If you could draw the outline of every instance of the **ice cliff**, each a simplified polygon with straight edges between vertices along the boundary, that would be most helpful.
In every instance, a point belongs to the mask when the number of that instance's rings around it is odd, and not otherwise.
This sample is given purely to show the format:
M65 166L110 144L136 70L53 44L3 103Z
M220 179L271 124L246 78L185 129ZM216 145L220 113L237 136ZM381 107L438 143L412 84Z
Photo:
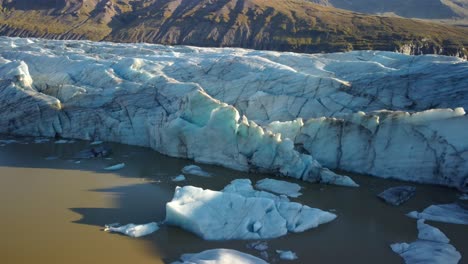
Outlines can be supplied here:
M232 49L220 49L140 44L95 43L84 41L57 41L0 37L0 133L113 141L149 147L168 155L193 159L200 162L216 164L239 170L261 171L311 181L355 185L350 178L333 173L329 168L398 179L466 188L468 183L468 140L464 137L468 127L468 118L464 110L468 105L468 63L457 58L440 56L410 56L388 52L366 51L315 55Z

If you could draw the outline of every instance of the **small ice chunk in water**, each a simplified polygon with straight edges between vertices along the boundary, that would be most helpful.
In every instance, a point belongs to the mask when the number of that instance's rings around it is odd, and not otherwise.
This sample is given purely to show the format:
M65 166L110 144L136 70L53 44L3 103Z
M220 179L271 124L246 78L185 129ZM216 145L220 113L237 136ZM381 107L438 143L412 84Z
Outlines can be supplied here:
M411 186L396 186L398 187L394 187L387 189L378 195L378 197L382 199L386 202L392 205L398 206L407 201L415 194L416 188Z
M112 150L108 148L103 146L97 146L95 147L91 147L93 148L83 150L75 154L74 158L81 159L88 159L100 157L106 157L110 155L111 151Z
M463 224L468 225L468 210L463 208L457 204L442 204L440 205L432 205L425 209L420 213L416 211L413 211L407 214L407 216L418 219L423 219L448 223L459 224Z
M99 145L103 143L103 141L94 141L89 144L91 145Z
M45 143L50 141L50 139L46 138L38 138L34 140L34 143L37 144Z
M258 251L264 251L268 249L268 245L267 242L256 241L256 242L249 243L247 246L249 248L254 249Z
M106 225L104 231L111 232L116 232L124 234L131 237L139 237L148 235L158 230L159 226L155 222L151 222L151 223L139 225L131 224L124 225L122 226L118 226L119 224L117 223Z
M267 251L261 251L260 254L260 256L264 259L268 260L269 256Z
M466 201L464 200L468 201L468 194L466 193L465 193L459 196L460 201L461 200L463 200Z
M411 243L395 243L390 246L393 251L398 254L404 259L406 264L457 264L461 258L460 254L449 242L449 240L439 229L424 223L423 218L417 221L418 235L418 240Z
M199 166L193 165L187 165L189 166L185 166L182 170L183 173L188 174L197 175L195 176L210 177L211 175L211 174L207 172L202 170Z
M0 144L5 145L11 144L13 143L17 143L17 140L0 140Z
M61 144L74 143L74 141L72 140L66 140L63 139L55 141L55 144Z
M184 254L180 257L181 261L174 262L171 264L269 264L261 259L251 255L238 251L230 249L211 249L199 253L193 254Z
M104 168L105 170L112 171L121 169L125 167L125 163L121 163L117 164Z
M297 253L295 253L291 251L276 250L276 251L279 255L280 259L285 260L294 260L298 258L296 254Z
M299 195L303 195L299 192L301 190L301 186L297 184L285 181L266 178L261 180L256 183L255 187L258 189L271 192L278 194L283 194L287 196L295 198L301 196Z
M176 182L185 181L186 179L184 175L182 174L179 175L172 178L172 181Z

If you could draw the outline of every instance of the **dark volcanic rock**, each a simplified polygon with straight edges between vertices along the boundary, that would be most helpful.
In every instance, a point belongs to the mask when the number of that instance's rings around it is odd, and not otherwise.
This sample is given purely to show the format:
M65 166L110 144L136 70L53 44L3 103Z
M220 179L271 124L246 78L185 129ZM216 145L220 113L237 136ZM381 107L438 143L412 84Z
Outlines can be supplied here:
M378 197L382 199L389 204L397 206L405 202L411 198L415 193L416 188L411 186L399 186L397 187L393 187L386 190L378 195Z

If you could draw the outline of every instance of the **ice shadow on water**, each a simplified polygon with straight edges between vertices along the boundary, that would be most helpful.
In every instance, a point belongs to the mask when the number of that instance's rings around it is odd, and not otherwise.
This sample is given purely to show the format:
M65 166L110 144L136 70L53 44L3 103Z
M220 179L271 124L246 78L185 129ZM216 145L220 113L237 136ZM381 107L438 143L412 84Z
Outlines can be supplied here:
M158 184L137 184L112 188L90 190L90 191L103 193L105 195L112 195L116 208L71 208L69 209L82 217L73 223L95 226L100 228L103 235L124 236L120 234L104 233L102 229L104 225L116 222L123 224L133 223L138 224L153 222L160 224L160 230L147 236L132 239L147 241L145 251L155 256L155 258L160 258L166 263L171 263L184 253L194 253L214 248L230 248L240 250L258 256L259 252L253 251L246 248L247 241L206 241L189 232L183 230L177 227L173 227L162 223L165 218L165 204L171 200L173 195L173 188L166 188L162 187Z
M180 174L183 167L195 163L189 160L172 158L160 154L148 148L131 146L115 143L103 143L113 150L109 160L104 158L82 159L74 159L75 154L82 150L90 147L89 142L77 140L73 143L55 144L53 138L49 142L39 143L34 143L34 138L15 138L17 142L0 147L0 166L23 168L52 169L70 171L79 171L96 173L96 180L102 174L113 174L125 178L140 178L142 184L133 184L107 188L85 190L89 192L96 192L109 197L112 202L112 208L85 207L67 208L78 215L79 219L74 221L75 224L92 226L104 236L124 236L120 234L111 234L103 232L104 225L116 222L123 224L133 223L138 224L153 222L162 222L165 218L165 204L171 200L176 186L193 185L213 189L221 189L234 178L248 177L245 173L228 170L217 166L201 165L206 170L213 173L213 177L208 178L192 176L188 176L186 181L177 183L171 181L171 177ZM145 252L167 263L177 260L179 256L185 253L194 253L213 248L230 248L240 250L258 256L258 252L246 250L247 241L206 241L189 232L176 227L162 225L158 231L150 235L133 239L146 241ZM122 162L126 164L123 169L115 171L105 171L105 167Z

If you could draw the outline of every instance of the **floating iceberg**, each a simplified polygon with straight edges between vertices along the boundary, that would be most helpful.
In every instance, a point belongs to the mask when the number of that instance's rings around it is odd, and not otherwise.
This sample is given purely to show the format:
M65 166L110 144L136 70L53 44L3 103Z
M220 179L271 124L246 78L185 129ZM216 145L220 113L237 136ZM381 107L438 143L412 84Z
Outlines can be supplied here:
M48 138L36 138L35 140L34 138L34 143L36 144L40 144L45 143L50 141L50 139Z
M193 165L187 165L189 166L185 166L182 170L183 173L188 174L197 175L195 176L210 177L211 175L211 174L207 172L202 170L199 166Z
M53 143L58 144L66 144L75 143L75 141L73 140L68 140L60 139L62 140L58 140Z
M89 159L99 157L106 157L110 155L111 151L110 149L102 146L99 146L83 150L74 155L74 158L81 159Z
M302 195L299 191L301 190L301 186L297 184L284 181L266 178L261 180L256 183L255 187L258 189L271 192L278 194L282 194L287 196L296 198Z
M398 206L399 205L407 201L415 194L416 188L411 186L396 186L398 187L394 187L387 189L378 195L379 198L392 205Z
M184 175L181 174L172 178L172 181L176 182L185 181L186 179Z
M427 224L426 225L422 219L417 221L418 235L418 240L409 244L405 243L396 243L391 245L391 249L398 254L404 259L406 264L457 264L461 258L460 253L449 243L450 241L440 230Z
M151 223L139 225L132 224L122 225L124 226L119 226L116 224L106 225L104 231L111 232L117 232L132 237L138 237L145 236L157 231L159 227L156 222L151 222Z
M125 167L125 163L121 163L117 164L114 165L110 166L109 166L103 169L106 170L110 171L119 170Z
M263 260L248 254L234 250L228 249L211 249L199 253L193 254L183 254L181 257L181 261L174 262L171 264L268 264Z
M337 169L389 178L451 186L461 189L468 188L467 141L463 132L468 130L468 117L463 109L468 109L468 79L459 77L468 75L467 61L441 56L410 56L389 52L363 51L328 54L302 54L236 49L201 48L180 46L175 47L147 44L123 44L82 41L62 41L0 37L0 123L0 133L108 141L150 147L164 154L246 171L257 171L287 176L308 181L357 186L349 177L338 175L328 169Z
M10 144L17 143L19 142L16 140L0 140L0 144L6 145Z
M254 249L258 251L264 251L268 249L268 245L267 242L256 241L256 242L249 243L247 246L249 248Z
M298 258L295 252L282 250L276 250L276 251L279 255L280 259L285 260L294 260Z
M422 219L441 222L457 224L463 224L468 225L468 210L459 206L458 204L443 204L439 205L432 205L428 207L421 212L413 211L407 214L410 217L418 219Z
M177 187L172 201L166 204L166 223L180 227L197 235L207 240L257 239L275 238L285 235L289 232L301 232L306 230L331 221L337 218L334 214L292 202L282 202L277 199L262 197L243 196L238 193L207 190L191 186Z

